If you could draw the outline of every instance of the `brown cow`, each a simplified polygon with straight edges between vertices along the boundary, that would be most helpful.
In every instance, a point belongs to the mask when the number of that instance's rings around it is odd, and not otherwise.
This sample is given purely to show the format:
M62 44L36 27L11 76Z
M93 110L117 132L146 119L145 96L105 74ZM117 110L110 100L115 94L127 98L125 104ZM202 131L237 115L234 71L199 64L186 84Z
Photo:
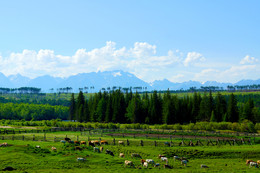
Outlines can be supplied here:
M124 158L125 157L124 153L120 153L119 156L120 158Z
M108 142L105 140L101 140L101 142L99 143L106 145L108 145Z
M103 149L105 148L101 147L100 148L100 152L103 152Z
M57 148L55 147L51 147L51 150L56 152L57 150Z
M84 145L82 144L86 145L86 141L82 141L81 140L80 145Z
M249 165L251 161L252 162L255 162L252 160L246 160L246 165Z

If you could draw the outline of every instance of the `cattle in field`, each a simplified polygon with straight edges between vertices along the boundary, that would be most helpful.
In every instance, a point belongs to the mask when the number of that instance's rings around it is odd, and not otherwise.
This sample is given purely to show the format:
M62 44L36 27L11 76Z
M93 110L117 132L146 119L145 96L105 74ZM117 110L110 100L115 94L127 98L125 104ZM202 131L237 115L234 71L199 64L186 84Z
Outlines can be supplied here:
M143 168L144 167L148 168L148 162L144 162L143 164Z
M1 144L0 145L1 148L3 146L4 147L8 146L8 143L5 142Z
M68 142L69 141L71 141L71 139L66 137L66 138L63 139Z
M165 147L166 146L170 146L170 143L168 142L164 142Z
M158 158L161 159L161 157L166 157L163 155L159 154Z
M181 157L177 156L172 157L174 158L174 162L176 160L180 160L180 158Z
M209 168L207 165L201 164L201 168Z
M155 164L154 160L150 159L146 159L146 162L150 164L155 165Z
M95 148L94 146L93 151L96 152L100 153L100 149L96 147Z
M161 157L161 161L168 163L168 158L166 157Z
M42 148L38 145L34 146L37 148Z
M65 144L67 142L65 140L61 140L60 142Z
M132 158L137 157L142 159L142 157L137 153L132 153L131 156Z
M84 158L79 157L78 156L77 161L80 161L83 162L87 160Z
M154 167L159 167L160 165L160 163L155 163Z
M124 145L124 141L118 141L119 146L120 145Z
M104 148L102 147L100 147L100 152L103 152Z
M260 160L257 160L257 164L260 165Z
M125 160L124 165L124 167L130 166L131 167L135 167L132 161Z
M108 145L108 142L104 140L101 140L100 144L101 143L103 145Z
M107 149L106 150L106 154L108 154L112 156L114 156L113 152Z
M80 142L78 141L74 141L74 144L79 145L80 145Z
M189 161L185 160L181 160L181 165L187 166L187 162Z
M70 141L72 140L68 141L68 143L73 144L74 144L74 141Z
M255 162L252 160L246 160L246 165L249 165L251 161L252 162Z
M99 141L97 140L92 140L91 143L93 143L95 145L100 145Z
M55 147L51 147L52 152L53 151L57 151L57 148Z
M250 162L249 164L249 168L253 167L258 168L258 164L255 162Z
M164 167L166 169L172 169L172 166L171 166L167 164L165 164Z
M124 153L120 153L119 156L120 158L124 158L125 157Z
M88 145L91 146L95 147L95 145L96 144L92 143L92 141L88 141Z
M143 159L140 160L141 164L142 166L144 162L147 162Z
M86 141L82 141L81 140L80 145L86 145Z

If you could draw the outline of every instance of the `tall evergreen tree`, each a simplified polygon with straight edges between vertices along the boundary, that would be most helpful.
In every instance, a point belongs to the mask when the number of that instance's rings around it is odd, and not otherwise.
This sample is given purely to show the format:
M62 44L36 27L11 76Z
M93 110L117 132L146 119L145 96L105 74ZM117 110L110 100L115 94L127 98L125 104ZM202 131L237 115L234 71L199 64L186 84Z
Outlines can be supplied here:
M90 122L90 118L89 107L88 102L89 101L85 100L84 109L84 115L83 120L86 122Z
M217 122L221 122L222 121L227 108L226 107L227 104L225 98L218 92L215 99L216 104L215 105L215 109L214 114Z
M75 119L76 105L75 98L74 97L74 93L72 93L70 102L69 113L69 120L74 120Z
M233 93L231 94L230 95L228 100L227 113L226 121L231 122L238 122L239 118L238 108L237 105L237 101Z
M84 105L85 99L82 91L80 91L77 99L76 106L76 112L77 116L76 114L77 121L82 122L84 118L83 119L84 113Z

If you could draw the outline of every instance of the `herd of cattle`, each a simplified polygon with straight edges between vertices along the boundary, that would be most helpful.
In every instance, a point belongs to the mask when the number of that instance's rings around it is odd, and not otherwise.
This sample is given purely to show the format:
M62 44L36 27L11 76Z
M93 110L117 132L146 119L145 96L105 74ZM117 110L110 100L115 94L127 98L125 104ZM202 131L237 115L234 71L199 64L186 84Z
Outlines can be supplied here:
M104 140L99 142L98 140L94 140L86 142L87 141L73 141L69 138L65 138L65 139L59 142L64 143L75 144L75 150L78 150L80 147L80 145L88 145L93 147L93 152L99 152L97 153L103 152L104 148L104 147L100 145L106 145L109 143L108 142ZM152 159L143 159L140 154L136 153L131 153L131 159L138 158L140 159L140 165L143 167L148 168L150 165L154 167L160 167L161 163L157 163ZM162 163L164 169L165 168L171 169L174 167L170 165L168 163L169 158L168 158L164 155L159 155L158 157ZM188 161L189 162L187 158L184 157L174 156L173 157L174 162L179 160L183 166L187 166ZM249 165L249 168L253 167L258 168L259 168L260 164L260 160L256 161L250 160L246 160L246 165ZM129 167L136 168L136 166L133 161L127 160L125 160L124 165L124 167ZM105 153L114 156L113 152L107 149L106 148ZM0 143L0 147L4 147L11 146L5 142L1 144ZM86 158L79 157L78 156L77 161L86 161ZM125 158L125 154L120 152L119 157L121 158ZM210 168L206 165L201 163L200 167L203 168ZM55 147L51 147L51 150L55 152L58 149ZM123 141L118 141L118 144L123 144ZM34 146L37 148L42 148L38 145ZM99 148L96 146L100 146Z

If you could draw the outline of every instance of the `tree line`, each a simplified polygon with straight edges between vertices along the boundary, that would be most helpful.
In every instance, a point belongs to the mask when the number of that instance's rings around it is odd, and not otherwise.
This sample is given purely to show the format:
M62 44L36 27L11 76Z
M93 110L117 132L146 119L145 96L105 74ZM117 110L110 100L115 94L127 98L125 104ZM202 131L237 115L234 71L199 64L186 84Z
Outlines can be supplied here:
M61 119L65 120L68 118L68 114L69 108L65 106L53 106L46 104L45 105L41 104L16 103L0 103L0 119L19 120L28 120L26 121L35 120L44 120Z
M194 92L192 96L177 97L177 94L171 94L169 90L164 93L159 93L156 91L150 94L146 93L131 92L124 93L120 90L116 90L109 93L104 91L103 94L101 91L90 96L89 99L85 99L83 92L80 92L77 98L75 98L73 93L71 97L69 111L69 120L76 120L79 122L102 122L125 123L158 124L173 124L178 123L182 124L200 122L200 121L215 122L241 122L246 119L255 123L260 121L260 114L259 107L256 107L253 100L249 98L243 103L237 101L236 96L232 93L226 97L220 93L218 93L213 97L211 92L202 94L200 93Z

